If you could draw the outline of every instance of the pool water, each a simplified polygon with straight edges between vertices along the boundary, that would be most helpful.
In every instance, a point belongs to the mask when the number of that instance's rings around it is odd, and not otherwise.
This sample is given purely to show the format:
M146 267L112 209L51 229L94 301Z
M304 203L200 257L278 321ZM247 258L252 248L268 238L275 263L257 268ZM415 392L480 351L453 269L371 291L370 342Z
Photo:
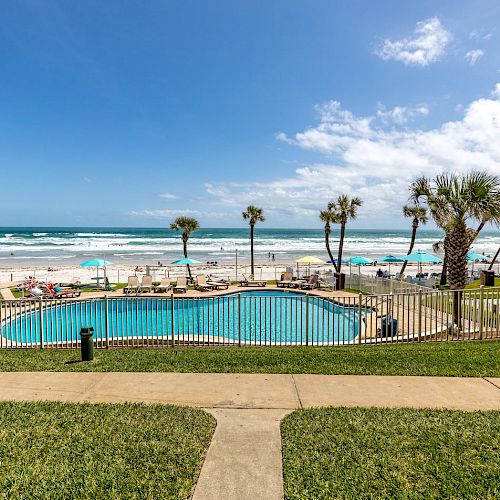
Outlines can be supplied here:
M1 339L13 341L18 345L50 344L63 345L79 341L79 331L82 326L94 326L98 346L107 338L110 344L127 342L133 344L175 341L202 344L210 343L279 345L300 344L319 345L351 342L357 335L359 316L357 308L341 306L327 299L299 293L284 291L257 290L202 298L175 297L173 301L167 297L135 297L59 302L52 305L45 304L41 311L18 311L1 324Z

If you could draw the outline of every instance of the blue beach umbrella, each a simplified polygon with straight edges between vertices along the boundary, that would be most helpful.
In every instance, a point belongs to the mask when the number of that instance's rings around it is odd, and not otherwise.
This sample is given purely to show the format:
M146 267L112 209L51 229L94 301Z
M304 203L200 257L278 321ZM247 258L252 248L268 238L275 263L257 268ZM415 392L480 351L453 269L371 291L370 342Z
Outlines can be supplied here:
M481 261L489 259L484 255L473 252L469 252L467 256L467 261L470 262Z
M418 262L418 267L420 273L421 271L421 263L440 263L443 261L434 255L424 252L418 251L418 252L407 255L403 257L403 260L410 262Z
M402 258L404 261L422 263L440 263L443 261L434 255L424 252L418 251L418 252L407 255Z
M184 258L171 262L171 264L178 265L189 265L200 264L203 262L194 259L188 258Z
M404 262L404 260L400 258L396 257L392 255L387 255L379 259L376 260L379 262L398 263Z
M368 258L361 256L354 256L347 260L346 262L351 264L360 265L364 265L373 264L374 261Z
M97 276L96 278L97 286L101 285L100 284L99 269L101 266L104 270L104 276L105 286L107 286L106 279L106 267L107 265L111 265L114 263L98 258L87 261L86 261L80 264L81 267L96 267Z
M392 255L387 255L379 259L376 260L379 262L387 262L389 265L389 274L390 276L391 267L391 263L400 263L404 262L403 259L396 257Z

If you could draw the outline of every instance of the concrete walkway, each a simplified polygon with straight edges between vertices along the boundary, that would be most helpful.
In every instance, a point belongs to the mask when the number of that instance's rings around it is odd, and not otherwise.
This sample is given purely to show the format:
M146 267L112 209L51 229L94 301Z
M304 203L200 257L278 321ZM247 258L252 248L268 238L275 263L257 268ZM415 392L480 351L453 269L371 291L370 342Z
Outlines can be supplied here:
M214 500L222 498L229 500L263 499L270 500L283 498L280 422L284 416L295 409L323 406L337 406L439 408L474 410L500 410L500 378L477 378L299 375L162 373L132 373L4 372L0 374L0 400L49 400L79 402L157 402L193 406L205 408L217 418L217 427L198 481L193 500Z

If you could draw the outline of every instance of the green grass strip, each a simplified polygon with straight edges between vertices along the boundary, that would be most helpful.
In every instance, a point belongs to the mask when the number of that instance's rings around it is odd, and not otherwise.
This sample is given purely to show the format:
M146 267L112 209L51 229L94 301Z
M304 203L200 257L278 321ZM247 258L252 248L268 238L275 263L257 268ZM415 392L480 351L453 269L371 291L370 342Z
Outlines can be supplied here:
M500 377L500 341L461 341L459 342L330 347L212 348L158 348L98 350L95 354L95 361L86 363L79 363L79 351L51 350L0 350L0 371L96 371L242 373L289 373L402 375L454 376L475 377L487 376Z
M286 417L281 426L283 455L285 499L313 499L416 498L491 499L500 497L500 412L468 412L441 410L327 408L321 409L299 410Z
M161 405L125 404L82 404L26 402L22 403L0 402L0 498L186 498L191 495L215 427L215 418L201 410Z

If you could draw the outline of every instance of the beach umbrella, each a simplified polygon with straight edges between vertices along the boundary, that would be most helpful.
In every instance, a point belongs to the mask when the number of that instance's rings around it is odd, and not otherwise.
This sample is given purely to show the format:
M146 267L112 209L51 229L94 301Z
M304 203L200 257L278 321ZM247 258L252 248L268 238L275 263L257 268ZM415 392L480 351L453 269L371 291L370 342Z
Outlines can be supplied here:
M404 260L400 258L396 257L392 255L387 255L379 259L376 260L379 262L387 262L389 265L389 274L390 276L391 267L391 263L400 263L404 262Z
M310 265L313 264L324 264L326 263L322 260L314 256L305 256L296 260L297 266L297 273L298 275L298 270L299 264L308 264L309 273L310 275Z
M434 255L424 252L418 251L418 252L407 255L403 257L403 260L410 262L414 262L418 263L419 272L421 272L421 263L440 263L443 261Z
M482 261L488 259L485 255L476 253L474 252L470 252L467 254L467 258L468 262Z
M99 286L100 285L99 280L99 268L103 267L104 271L104 276L105 286L107 286L106 273L106 267L107 265L111 265L114 263L98 258L90 260L84 262L79 265L82 267L96 267L97 277L96 276L97 286Z
M172 262L171 263L171 264L178 265L185 265L187 266L197 264L201 264L202 262L197 260L185 257Z
M358 266L363 265L373 264L374 261L368 258L361 256L354 256L347 260L347 263L358 265Z

